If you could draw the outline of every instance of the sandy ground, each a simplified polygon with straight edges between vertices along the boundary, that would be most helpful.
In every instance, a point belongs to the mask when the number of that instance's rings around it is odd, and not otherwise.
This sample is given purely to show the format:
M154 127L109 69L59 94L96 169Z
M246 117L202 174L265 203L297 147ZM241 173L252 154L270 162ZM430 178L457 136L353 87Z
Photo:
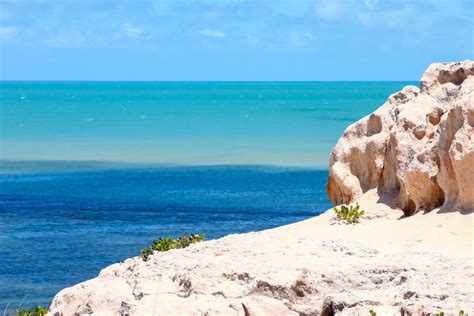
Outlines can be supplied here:
M320 216L297 223L260 232L230 235L220 239L200 243L186 248L155 254L146 262L137 257L108 267L96 278L63 290L53 300L50 315L71 315L75 313L90 315L318 315L332 312L337 315L367 315L371 308L379 315L398 315L409 312L413 315L426 315L443 311L448 315L457 315L461 309L470 314L474 313L474 272L473 251L474 213L462 214L457 212L441 213L437 210L403 219L402 212L377 202L377 194L373 191L363 196L359 203L366 212L359 224L349 225L337 221L331 209Z
M460 212L442 212L438 209L425 213L421 212L409 217L404 217L400 210L391 208L387 205L380 202L376 190L370 190L358 201L365 213L361 222L355 225L347 225L335 220L333 212L329 210L318 217L274 229L275 233L311 235L319 239L329 238L356 241L381 251L392 251L396 252L411 251L422 251L435 252L454 257L474 257L474 216L473 212L461 214Z

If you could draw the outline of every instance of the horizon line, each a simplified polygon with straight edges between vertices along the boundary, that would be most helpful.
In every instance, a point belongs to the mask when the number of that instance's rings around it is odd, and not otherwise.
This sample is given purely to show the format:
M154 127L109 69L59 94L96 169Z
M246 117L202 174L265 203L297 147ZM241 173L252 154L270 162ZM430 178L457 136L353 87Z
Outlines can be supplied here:
M117 80L109 79L104 80L74 79L51 79L53 80L45 79L0 79L0 82L134 82L167 83L195 82L198 83L209 83L232 82L295 82L295 83L302 82L318 82L322 83L335 82L342 82L340 83L349 82L419 82L419 78L418 80L376 80L316 80L125 80L121 79Z

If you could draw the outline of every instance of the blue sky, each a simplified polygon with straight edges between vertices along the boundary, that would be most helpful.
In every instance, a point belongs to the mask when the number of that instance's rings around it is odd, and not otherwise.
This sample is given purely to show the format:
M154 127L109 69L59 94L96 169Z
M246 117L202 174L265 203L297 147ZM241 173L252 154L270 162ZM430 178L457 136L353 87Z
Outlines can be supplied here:
M417 80L431 62L462 60L473 57L474 1L440 0L425 1L421 0L253 0L154 1L136 0L0 0L0 23L0 78L10 80Z

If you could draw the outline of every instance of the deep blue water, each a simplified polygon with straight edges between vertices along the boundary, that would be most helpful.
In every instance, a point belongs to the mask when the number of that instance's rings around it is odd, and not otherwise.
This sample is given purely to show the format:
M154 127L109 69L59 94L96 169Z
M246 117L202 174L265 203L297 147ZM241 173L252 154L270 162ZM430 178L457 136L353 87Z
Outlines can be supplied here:
M19 164L27 173L0 174L0 312L10 303L10 310L17 307L24 297L23 306L38 304L49 305L52 298L60 289L96 276L101 269L108 265L139 254L139 250L157 236L176 236L183 232L204 232L208 239L217 238L230 233L249 232L277 226L309 218L330 207L325 193L326 171L304 169L251 166L184 167L136 168L71 171L40 172ZM10 163L3 162L3 172L9 172Z

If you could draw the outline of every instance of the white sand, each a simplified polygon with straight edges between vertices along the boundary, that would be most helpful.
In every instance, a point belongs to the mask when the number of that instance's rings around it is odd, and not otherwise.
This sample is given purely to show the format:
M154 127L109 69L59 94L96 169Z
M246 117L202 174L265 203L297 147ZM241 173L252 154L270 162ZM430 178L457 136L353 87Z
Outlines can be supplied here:
M421 212L409 217L404 217L400 210L390 208L385 204L378 202L378 197L375 190L370 190L358 201L366 212L365 219L356 225L349 225L341 224L334 219L333 211L329 210L320 216L308 220L274 229L275 232L308 235L312 234L316 239L341 239L359 242L367 246L383 251L430 251L456 257L474 257L474 217L473 212L462 214L458 212L442 212L438 209L425 213Z

